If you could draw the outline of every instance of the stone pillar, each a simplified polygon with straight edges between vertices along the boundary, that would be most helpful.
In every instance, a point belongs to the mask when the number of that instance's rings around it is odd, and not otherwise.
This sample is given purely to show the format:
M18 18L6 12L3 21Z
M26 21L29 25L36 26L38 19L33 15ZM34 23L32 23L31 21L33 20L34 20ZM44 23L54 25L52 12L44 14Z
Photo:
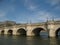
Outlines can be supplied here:
M1 31L0 29L0 35L1 33L2 29Z
M28 30L27 32L27 36L35 36L32 31L33 30Z
M32 27L30 26L28 26L26 30L27 30L26 36L27 35L28 36L34 36L33 32L32 31Z
M56 37L55 32L55 25L54 24L50 24L49 29L50 27L49 33L49 37Z
M13 30L13 35L17 35L17 29L15 27Z
M8 30L10 29L4 29L4 34L8 34Z
M56 37L55 31L54 30L50 30L49 33L49 37Z

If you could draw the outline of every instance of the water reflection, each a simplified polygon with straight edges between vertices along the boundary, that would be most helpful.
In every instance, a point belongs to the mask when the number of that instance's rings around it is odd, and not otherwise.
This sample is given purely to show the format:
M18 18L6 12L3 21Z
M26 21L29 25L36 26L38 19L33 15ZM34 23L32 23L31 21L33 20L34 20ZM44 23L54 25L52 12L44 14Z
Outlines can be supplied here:
M43 38L39 36L37 37L27 37L27 45L48 45L50 43L46 43L50 41L46 38Z
M57 38L50 38L50 45L58 45Z
M27 40L26 39L27 43L26 41L27 45L39 45L40 43L38 42L42 41L38 38L40 37L28 37L26 38ZM39 39L39 40L38 41L38 39Z
M10 36L6 35L2 36L0 34L0 45L60 45L60 38L50 38L38 36L33 37L21 36ZM57 41L57 39L58 39L58 40Z

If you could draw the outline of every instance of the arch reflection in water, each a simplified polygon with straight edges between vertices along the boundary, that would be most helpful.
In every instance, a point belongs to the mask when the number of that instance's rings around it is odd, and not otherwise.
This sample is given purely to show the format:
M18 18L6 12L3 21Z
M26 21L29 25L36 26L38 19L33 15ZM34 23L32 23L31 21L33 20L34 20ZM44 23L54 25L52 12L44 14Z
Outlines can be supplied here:
M39 36L40 34L40 32L44 32L45 30L42 28L34 28L36 29L32 29L34 30L32 31L35 36Z
M50 45L58 45L57 39L55 38L50 38Z
M26 35L26 33L25 29L22 28L17 30L17 35Z

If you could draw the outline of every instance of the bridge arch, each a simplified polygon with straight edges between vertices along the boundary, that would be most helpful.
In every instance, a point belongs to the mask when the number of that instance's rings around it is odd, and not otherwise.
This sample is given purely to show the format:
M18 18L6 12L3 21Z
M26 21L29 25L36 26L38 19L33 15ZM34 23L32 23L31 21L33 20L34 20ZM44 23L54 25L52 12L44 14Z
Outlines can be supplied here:
M22 28L21 28L17 30L17 35L26 35L26 30Z
M56 28L55 35L58 37L60 30L60 28L58 28L57 30Z
M42 31L45 31L45 29L40 27L36 28L35 27L32 31L33 34L37 36L40 35L41 30Z
M13 30L9 29L7 33L8 35L12 35L13 34Z
M4 30L3 31L2 29L1 34L4 35Z

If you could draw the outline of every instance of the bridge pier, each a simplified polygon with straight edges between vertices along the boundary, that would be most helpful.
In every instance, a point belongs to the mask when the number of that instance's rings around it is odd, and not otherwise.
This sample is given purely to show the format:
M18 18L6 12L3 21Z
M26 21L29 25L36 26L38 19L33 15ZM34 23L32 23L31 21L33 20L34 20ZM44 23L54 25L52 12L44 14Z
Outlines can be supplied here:
M5 30L4 33L5 34L7 35L8 33L7 34L8 30L9 29L3 29Z
M13 35L17 35L17 29L15 28L13 28Z
M33 30L28 30L27 32L27 36L35 36L32 31Z
M31 26L31 25L27 27L26 30L27 30L26 35L29 36L34 36L36 35L32 32L33 28Z
M0 33L1 35L1 31L0 29Z
M56 37L55 31L54 30L50 30L49 33L49 37Z
M14 32L13 30L13 35L17 35L15 30Z

